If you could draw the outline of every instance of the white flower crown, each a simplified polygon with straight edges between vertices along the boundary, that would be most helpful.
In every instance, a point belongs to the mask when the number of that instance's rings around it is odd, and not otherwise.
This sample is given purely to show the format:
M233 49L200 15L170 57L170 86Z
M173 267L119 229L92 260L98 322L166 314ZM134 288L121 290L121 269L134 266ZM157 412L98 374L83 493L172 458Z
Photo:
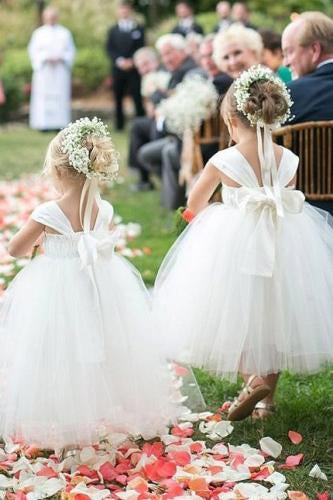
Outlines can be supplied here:
M86 117L69 124L64 130L64 135L61 148L63 153L67 154L69 159L69 164L77 171L84 174L88 179L95 178L106 181L114 179L117 175L119 170L119 162L118 164L119 155L115 148L112 153L112 161L103 169L94 169L89 156L89 151L86 147L82 145L83 139L90 135L109 138L111 142L111 136L105 124L95 116L92 120Z
M290 96L290 92L280 78L276 76L271 70L260 65L256 65L245 71L241 75L235 82L235 87L234 96L236 100L237 110L241 112L249 121L253 125L264 125L263 117L260 111L253 114L245 112L245 107L250 97L250 88L253 83L259 81L270 81L279 86L282 94L287 102L288 108L287 112L282 115L277 117L276 121L271 125L279 126L288 120L291 116L290 109L293 103Z

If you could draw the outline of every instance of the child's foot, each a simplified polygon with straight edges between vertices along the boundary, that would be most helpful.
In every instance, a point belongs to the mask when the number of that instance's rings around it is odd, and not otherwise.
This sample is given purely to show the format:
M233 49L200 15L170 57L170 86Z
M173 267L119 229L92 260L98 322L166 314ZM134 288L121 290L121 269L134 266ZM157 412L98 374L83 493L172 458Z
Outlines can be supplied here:
M67 446L61 450L60 459L60 461L62 461L68 458L72 457L74 458L79 456L80 452L80 448L76 445L70 445L68 446Z
M274 414L275 410L275 406L274 403L270 403L262 401L259 401L255 406L254 410L252 413L252 419L255 420L263 420L270 417Z
M257 403L266 397L271 391L270 387L265 383L262 377L256 375L252 375L248 380L244 387L237 398L234 401L229 409L228 418L231 421L235 421L242 420L251 415Z

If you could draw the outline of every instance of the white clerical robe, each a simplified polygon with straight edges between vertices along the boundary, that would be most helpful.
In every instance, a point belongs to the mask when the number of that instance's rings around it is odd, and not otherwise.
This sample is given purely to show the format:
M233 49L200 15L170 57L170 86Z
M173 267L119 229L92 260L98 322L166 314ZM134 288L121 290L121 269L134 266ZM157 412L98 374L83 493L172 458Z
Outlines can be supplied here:
M59 25L44 25L34 31L29 44L28 50L32 65L33 71L31 96L30 107L30 126L35 129L41 130L50 129L60 129L66 126L70 122L71 116L71 68L74 60L75 52L75 46L70 31L64 27ZM56 58L57 62L50 62Z

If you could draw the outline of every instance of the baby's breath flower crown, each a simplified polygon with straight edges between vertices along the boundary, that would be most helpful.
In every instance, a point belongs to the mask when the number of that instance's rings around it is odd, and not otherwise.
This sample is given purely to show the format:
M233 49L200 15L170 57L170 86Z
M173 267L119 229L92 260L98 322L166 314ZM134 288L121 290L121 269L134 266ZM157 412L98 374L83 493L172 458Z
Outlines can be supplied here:
M115 179L119 170L119 154L113 147L110 134L106 125L101 120L96 117L92 119L86 117L69 124L64 130L64 135L62 143L62 152L68 155L69 163L76 171L84 174L89 179L96 178L99 180L109 181ZM110 140L111 148L110 150L111 156L110 162L102 168L94 168L89 156L89 150L84 145L84 139L89 135L101 138L107 138Z
M246 117L253 126L260 125L264 126L264 121L261 112L259 111L253 114L245 112L247 102L250 98L250 88L253 83L260 81L269 81L274 83L281 89L281 93L284 97L288 106L288 111L282 115L277 117L276 121L271 125L279 126L287 121L291 116L290 109L293 103L290 96L290 92L280 78L276 76L271 70L260 65L256 65L245 71L241 75L235 82L235 88L234 95L236 102L238 112L239 111Z

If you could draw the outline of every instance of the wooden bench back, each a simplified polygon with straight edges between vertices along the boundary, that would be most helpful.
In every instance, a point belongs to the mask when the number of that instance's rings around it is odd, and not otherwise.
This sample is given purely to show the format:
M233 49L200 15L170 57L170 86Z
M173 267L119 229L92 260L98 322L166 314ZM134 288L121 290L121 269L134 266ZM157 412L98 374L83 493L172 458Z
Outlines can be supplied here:
M282 127L273 133L274 138L281 144L292 151L299 156L300 160L297 178L297 186L305 195L308 200L316 201L333 200L333 121L319 121L315 122L308 122Z

